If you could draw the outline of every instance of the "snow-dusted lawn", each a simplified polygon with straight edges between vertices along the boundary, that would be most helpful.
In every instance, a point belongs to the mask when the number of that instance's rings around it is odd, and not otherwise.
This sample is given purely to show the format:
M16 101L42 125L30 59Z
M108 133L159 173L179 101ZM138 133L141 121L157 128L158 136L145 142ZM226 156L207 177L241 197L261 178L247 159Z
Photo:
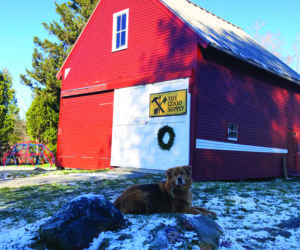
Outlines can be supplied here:
M214 211L218 214L217 222L224 230L224 234L220 240L220 249L300 249L300 227L292 229L278 227L281 221L293 218L300 218L300 181L277 179L277 180L246 182L195 182L192 189L194 197L193 205L207 208ZM139 183L153 183L161 181L162 175L150 175L143 178L129 179L110 179L94 182L76 182L66 185L57 184L17 188L0 188L0 249L43 249L37 238L39 226L43 223L65 203L82 194L101 194L107 199L112 201L128 186ZM101 233L97 239L91 244L90 249L148 249L153 238L152 230L159 225L176 226L173 215L164 215L137 216L131 215L126 217L130 223L128 227L118 232L109 232ZM185 240L185 245L179 242L172 245L171 249L198 249L196 236L189 232L182 232Z

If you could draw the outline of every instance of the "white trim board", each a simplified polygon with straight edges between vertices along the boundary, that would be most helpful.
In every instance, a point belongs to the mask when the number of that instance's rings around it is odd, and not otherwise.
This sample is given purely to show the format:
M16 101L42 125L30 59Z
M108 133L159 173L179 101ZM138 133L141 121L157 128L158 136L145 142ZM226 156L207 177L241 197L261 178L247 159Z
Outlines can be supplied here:
M267 153L288 153L288 149L283 149L266 147L258 146L246 145L234 143L222 142L208 140L200 139L196 139L196 148L199 149L221 150L230 151L248 152Z

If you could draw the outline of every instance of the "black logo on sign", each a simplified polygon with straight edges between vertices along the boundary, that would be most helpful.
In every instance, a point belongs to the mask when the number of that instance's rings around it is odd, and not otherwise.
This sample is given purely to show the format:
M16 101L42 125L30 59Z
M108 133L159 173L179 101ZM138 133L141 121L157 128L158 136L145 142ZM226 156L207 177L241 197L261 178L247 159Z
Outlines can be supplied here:
M167 99L168 98L164 97L163 100L160 99L162 99L160 95L159 97L154 97L151 102L154 103L156 103L157 107L157 108L154 109L154 114L156 115L162 112L163 113L165 113L165 110L160 106L165 103L166 103Z

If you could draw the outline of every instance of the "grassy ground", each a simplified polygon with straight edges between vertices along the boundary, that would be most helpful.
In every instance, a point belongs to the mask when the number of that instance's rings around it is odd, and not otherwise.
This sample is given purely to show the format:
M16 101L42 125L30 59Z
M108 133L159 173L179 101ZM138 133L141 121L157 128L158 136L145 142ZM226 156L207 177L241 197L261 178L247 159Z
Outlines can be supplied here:
M159 181L154 175L147 175L142 179L133 178L132 180L126 180L112 179L90 182L85 182L83 181L71 183L65 185L61 184L51 184L35 186L26 186L18 188L0 188L0 222L6 219L10 218L11 221L5 225L2 224L2 227L13 227L15 223L19 223L21 221L25 223L32 223L32 222L54 214L62 205L80 195L89 193L96 194L103 194L109 201L115 198L117 194L120 194L122 190L131 185L139 183L146 183L150 181ZM7 175L10 178L24 178L39 175L63 175L75 173L91 173L104 172L102 171L98 171L76 170L68 170L58 171L54 170L50 172L38 171L29 171L23 170L15 171Z
M192 190L194 198L193 205L207 208L214 211L218 214L217 222L224 230L224 235L220 242L220 248L227 249L300 249L300 228L282 230L277 227L279 223L290 218L300 218L300 184L299 180L275 179L271 180L246 182L194 182ZM52 184L14 188L0 188L0 233L20 228L53 215L64 204L82 194L101 194L107 199L112 201L127 187L134 184L153 183L161 181L163 177L159 175L146 175L142 178L124 179L105 179L107 180L73 182L65 185L56 183ZM105 243L108 249L114 249L109 247L125 245L119 249L124 249L129 245L133 246L137 239L132 235L126 239L109 233L101 235L101 244ZM149 217L141 216L128 216L131 222L139 225L139 231L152 231L149 227ZM52 170L45 173L41 170L29 175L48 174L63 174L88 172L75 170L57 171ZM29 176L22 171L13 173L12 178ZM154 216L151 220L162 220L168 225L168 218ZM192 244L196 240L191 238L189 248L198 248ZM146 245L135 245L141 248ZM130 227L127 231L135 229Z

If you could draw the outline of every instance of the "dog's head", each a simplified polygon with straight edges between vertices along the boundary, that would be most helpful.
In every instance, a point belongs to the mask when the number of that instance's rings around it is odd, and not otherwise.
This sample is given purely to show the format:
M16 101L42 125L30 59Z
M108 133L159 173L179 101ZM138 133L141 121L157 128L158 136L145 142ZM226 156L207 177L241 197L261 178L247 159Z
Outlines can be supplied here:
M167 184L168 186L173 188L174 189L186 190L190 188L192 182L191 175L191 170L192 172L191 166L184 166L180 167L177 167L166 170Z

